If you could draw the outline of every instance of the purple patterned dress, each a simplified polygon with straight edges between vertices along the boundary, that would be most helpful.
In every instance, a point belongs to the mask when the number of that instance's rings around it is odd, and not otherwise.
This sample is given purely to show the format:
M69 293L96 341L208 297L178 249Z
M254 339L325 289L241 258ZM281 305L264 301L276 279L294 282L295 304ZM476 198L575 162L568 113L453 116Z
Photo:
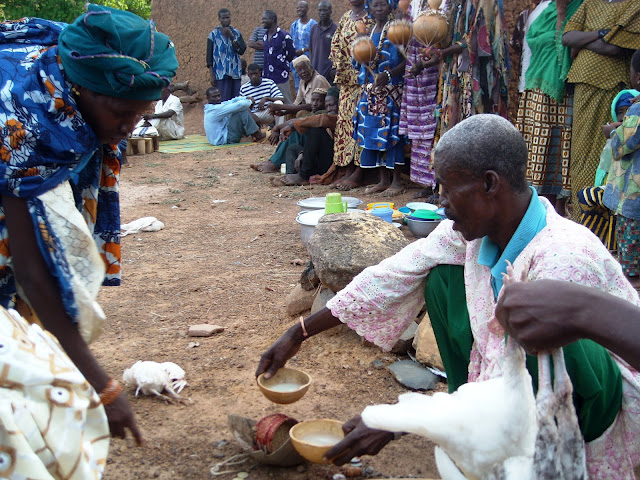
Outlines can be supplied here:
M406 136L411 142L411 160L410 177L412 181L424 187L434 187L436 182L431 153L436 126L436 119L434 113L437 102L437 97L439 73L439 65L426 68L416 77L405 77L405 81L402 100L399 133ZM406 49L407 59L405 75L409 73L411 67L419 57L420 44L413 39Z

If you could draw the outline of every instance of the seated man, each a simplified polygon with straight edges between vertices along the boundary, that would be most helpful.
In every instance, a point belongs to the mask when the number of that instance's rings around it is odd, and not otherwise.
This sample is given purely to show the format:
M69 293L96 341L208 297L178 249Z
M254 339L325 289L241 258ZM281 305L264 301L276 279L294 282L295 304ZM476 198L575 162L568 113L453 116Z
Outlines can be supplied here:
M333 160L333 150L334 142L333 137L337 119L339 91L337 87L331 87L327 93L325 100L325 113L310 116L294 120L291 125L299 134L304 136L304 146L296 145L288 147L286 155L286 174L279 178L272 178L272 185L277 186L308 185L312 176L317 175L323 175L331 167Z
M272 114L277 115L284 115L291 114L296 115L300 112L307 112L312 110L311 105L311 95L316 88L321 88L326 91L330 86L329 82L312 67L310 59L305 55L301 55L293 60L294 69L300 78L300 82L296 98L293 105L278 105L272 104L269 108Z
M269 138L269 142L273 145L279 144L270 159L258 164L251 164L250 167L258 171L265 173L272 173L280 171L280 166L286 162L286 155L289 147L295 145L304 146L304 136L299 134L296 130L292 130L293 119L286 122L276 125L273 129ZM313 114L320 113L324 113L325 101L327 90L319 88L313 92L311 100L311 111Z
M176 140L184 137L184 124L182 103L178 97L171 94L170 87L163 88L162 97L155 105L155 110L153 114L144 114L134 130L132 136L152 136L156 134L148 127L154 127L161 140Z
M250 113L254 120L258 125L277 124L283 122L283 117L274 117L267 107L273 103L282 105L284 100L279 89L273 80L262 77L262 69L257 63L252 63L247 70L249 81L240 87L240 96L245 97L252 101Z
M211 145L219 145L239 143L243 136L251 136L254 141L261 142L266 136L260 129L249 113L251 101L243 97L238 97L222 102L220 90L216 87L209 87L206 92L208 102L204 107L204 125L207 138Z
M478 114L463 120L444 134L434 150L435 178L441 187L441 202L447 217L429 236L412 243L395 255L363 271L321 309L290 328L262 355L256 374L266 373L268 379L298 351L303 341L318 333L344 323L386 351L390 350L425 304L447 375L450 393L466 382L480 381L503 376L501 363L505 352L505 334L494 320L496 304L508 263L513 263L515 277L527 280L554 279L591 286L639 306L638 294L626 279L621 267L596 236L583 226L559 216L550 202L536 193L526 182L527 147L518 129L498 115ZM634 478L633 469L640 456L640 444L628 441L640 434L640 373L597 343L582 339L564 347L567 369L573 384L573 397L581 431L586 443L587 468L591 479ZM325 454L337 464L343 464L355 456L376 453L394 438L393 433L370 429L357 419L349 424L346 437ZM537 357L527 357L527 368L537 386ZM593 317L592 322L607 322L607 318ZM559 336L563 327L557 324Z

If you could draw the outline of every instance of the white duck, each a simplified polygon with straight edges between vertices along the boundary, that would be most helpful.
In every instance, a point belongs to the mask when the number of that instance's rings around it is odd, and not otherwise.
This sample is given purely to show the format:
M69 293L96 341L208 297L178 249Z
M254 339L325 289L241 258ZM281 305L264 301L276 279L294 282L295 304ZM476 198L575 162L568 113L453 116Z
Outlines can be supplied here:
M169 403L174 403L174 401L185 404L191 403L191 400L180 396L179 393L187 384L184 370L176 364L172 362L167 362L161 363L150 361L138 361L123 372L123 381L128 384L136 386L136 398L141 390L142 394L159 396ZM162 394L165 390L169 396Z
M377 405L366 407L361 416L367 427L396 432L415 433L426 437L437 444L435 455L439 473L444 480L480 479L586 479L586 466L584 444L572 401L572 385L566 370L561 349L552 353L555 374L555 392L552 388L548 354L539 355L539 388L537 398L534 399L531 377L526 369L524 350L509 336L505 349L502 377L461 385L454 394L436 393L430 396L414 393L400 394L398 403L393 405ZM514 281L513 269L510 265L504 283Z

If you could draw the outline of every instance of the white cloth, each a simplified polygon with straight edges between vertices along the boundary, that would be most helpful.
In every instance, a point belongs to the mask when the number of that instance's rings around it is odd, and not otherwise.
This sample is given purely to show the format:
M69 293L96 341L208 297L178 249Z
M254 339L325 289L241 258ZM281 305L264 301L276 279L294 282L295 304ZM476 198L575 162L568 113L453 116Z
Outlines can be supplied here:
M110 441L109 430L106 414L97 394L63 350L55 338L36 325L30 325L14 311L8 311L0 307L0 368L2 375L0 386L0 478L50 480L62 478L72 480L99 479L103 474Z
M501 361L504 355L504 333L494 334L487 325L493 320L496 303L491 285L491 274L489 268L478 263L478 256L482 240L467 241L457 232L452 229L453 221L445 220L427 237L414 242L395 255L363 271L346 287L326 303L333 314L361 336L388 351L396 342L424 305L425 280L431 268L440 264L463 265L467 304L474 343L471 351L469 369L469 382L502 376ZM513 264L516 278L520 278L523 271L527 281L548 278L574 282L593 287L631 302L640 306L638 294L625 278L620 265L611 255L596 236L583 226L559 216L547 200L541 197L547 212L546 216L547 224L524 249ZM640 374L615 355L611 354L622 374L623 399L621 409L615 421L602 436L586 445L589 476L592 480L615 479L633 479L633 466L640 462L640 383Z
M128 235L143 232L149 232L158 231L164 228L164 223L158 220L154 217L143 217L126 224L121 224L121 232L120 236L124 237Z

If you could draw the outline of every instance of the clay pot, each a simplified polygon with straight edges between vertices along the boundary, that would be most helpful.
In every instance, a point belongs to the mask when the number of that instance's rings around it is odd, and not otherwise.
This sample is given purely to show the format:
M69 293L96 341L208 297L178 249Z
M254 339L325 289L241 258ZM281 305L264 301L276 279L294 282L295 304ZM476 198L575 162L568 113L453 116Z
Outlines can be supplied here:
M413 25L413 34L418 41L424 45L428 46L435 45L445 39L447 34L447 21L445 16L441 12L430 10L418 16Z
M273 453L289 436L289 430L293 425L297 424L297 420L280 413L276 413L267 416L258 421L255 426L255 445L261 450L267 454Z
M372 41L369 37L363 36L355 39L352 45L351 49L353 58L358 62L362 64L367 64L372 61L375 57L376 53L376 48Z
M412 36L412 25L409 21L405 20L395 20L390 23L387 34L388 39L394 44L397 45L407 46Z

